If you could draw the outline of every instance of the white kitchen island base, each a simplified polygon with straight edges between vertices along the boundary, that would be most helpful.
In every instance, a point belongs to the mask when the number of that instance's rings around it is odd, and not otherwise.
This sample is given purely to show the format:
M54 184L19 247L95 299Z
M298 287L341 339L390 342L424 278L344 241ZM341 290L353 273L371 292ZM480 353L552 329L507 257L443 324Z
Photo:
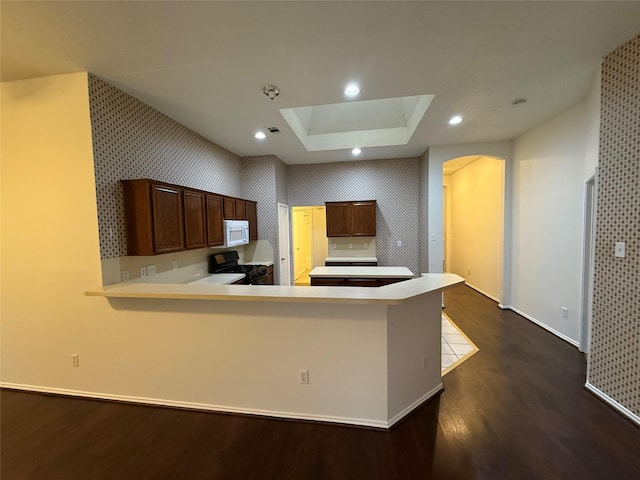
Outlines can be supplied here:
M227 296L219 293L235 287L209 287L215 301L205 301L202 287L197 287L197 299L189 299L180 285L173 294L165 284L157 286L162 294L149 283L146 297L138 284L127 296L127 287L104 289L87 294L109 297L110 305L135 328L149 327L148 354L143 359L148 365L146 375L128 376L117 399L218 411L233 412L388 428L442 389L440 370L441 326L441 290L463 282L461 277L443 275L438 283L436 278L407 280L404 290L397 284L375 289L352 287L318 287L312 295L307 287L236 286L236 295ZM154 330L168 328L175 332L170 338L163 334L161 344L154 342ZM299 370L309 370L309 384L299 384ZM186 345L192 353L187 357L177 355ZM289 295L301 295L306 298L288 301ZM377 299L368 298L372 289L378 291ZM334 299L322 298L323 291ZM180 334L179 324L184 325L184 333ZM97 393L96 397L115 398Z

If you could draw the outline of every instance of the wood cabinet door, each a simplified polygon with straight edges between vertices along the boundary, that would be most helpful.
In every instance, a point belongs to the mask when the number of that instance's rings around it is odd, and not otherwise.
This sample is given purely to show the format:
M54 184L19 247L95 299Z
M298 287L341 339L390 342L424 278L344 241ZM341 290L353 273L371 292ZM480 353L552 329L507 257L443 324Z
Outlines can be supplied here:
M326 226L327 236L330 237L351 236L350 232L351 228L351 203L347 202L326 202Z
M184 249L183 230L182 199L182 190L170 186L154 183L151 187L151 191L153 214L154 246L155 253L164 253L178 251Z
M257 203L252 201L246 200L246 218L249 223L249 237L250 241L254 241L258 239L257 230Z
M185 246L187 249L198 248L203 248L207 246L206 229L206 217L205 194L201 192L186 190L183 191L184 219L184 224Z
M246 202L245 200L235 199L235 219L238 220L247 220L246 209Z
M235 204L235 199L228 197L224 197L223 202L223 215L225 220L232 220L236 219Z
M206 197L206 215L207 237L207 242L209 246L218 246L224 244L223 219L223 198L217 195L207 194Z
M376 236L376 202L368 201L366 202L353 202L351 212L351 236Z

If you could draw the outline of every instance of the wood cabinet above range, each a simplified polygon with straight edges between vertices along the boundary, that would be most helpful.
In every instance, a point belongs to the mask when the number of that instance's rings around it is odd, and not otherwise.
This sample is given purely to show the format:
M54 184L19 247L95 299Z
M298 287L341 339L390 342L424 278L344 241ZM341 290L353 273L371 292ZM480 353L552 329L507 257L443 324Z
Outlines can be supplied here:
M147 179L121 180L123 186L126 233L127 241L127 254L131 256L146 256L180 251L190 249L220 246L224 245L223 222L226 205L230 199L234 209L232 219L239 219L236 214L241 212L243 219L249 220L250 228L250 240L257 240L257 203L249 200L238 199L204 191ZM238 212L235 207L242 205Z
M327 237L373 236L376 236L376 200L362 201L326 202L326 225Z

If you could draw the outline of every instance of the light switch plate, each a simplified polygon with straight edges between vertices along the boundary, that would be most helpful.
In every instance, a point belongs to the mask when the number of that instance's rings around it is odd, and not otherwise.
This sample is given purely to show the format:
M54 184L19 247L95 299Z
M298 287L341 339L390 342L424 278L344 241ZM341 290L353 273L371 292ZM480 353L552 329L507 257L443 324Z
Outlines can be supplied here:
M625 256L625 249L626 245L625 242L615 242L615 248L614 253L615 257L622 258L626 257Z

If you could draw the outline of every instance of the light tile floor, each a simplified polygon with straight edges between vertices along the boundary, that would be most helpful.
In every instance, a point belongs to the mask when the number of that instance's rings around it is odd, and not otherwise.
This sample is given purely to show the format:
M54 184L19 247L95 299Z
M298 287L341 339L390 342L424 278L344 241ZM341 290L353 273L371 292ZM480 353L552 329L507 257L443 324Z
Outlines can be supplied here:
M441 363L442 367L442 374L446 374L461 363L469 358L479 350L450 319L443 314L442 317L442 336L441 340L442 344L442 359Z

